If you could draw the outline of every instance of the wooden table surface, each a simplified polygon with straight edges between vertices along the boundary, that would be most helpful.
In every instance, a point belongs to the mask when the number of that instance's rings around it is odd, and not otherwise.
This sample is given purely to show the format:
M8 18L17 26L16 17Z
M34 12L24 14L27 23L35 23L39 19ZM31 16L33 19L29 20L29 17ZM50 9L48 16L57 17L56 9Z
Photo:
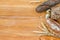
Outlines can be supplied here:
M36 31L40 31L41 33L41 29L37 28L42 26L41 25L40 23L43 18L44 21L45 12L41 13L37 13L35 10L35 9L37 6L38 5L45 1L46 0L40 0L42 1L38 0L0 0L0 40L40 40L38 39L45 40L60 40L60 38L56 38L51 36L41 36L41 37L37 35L40 35L33 32Z

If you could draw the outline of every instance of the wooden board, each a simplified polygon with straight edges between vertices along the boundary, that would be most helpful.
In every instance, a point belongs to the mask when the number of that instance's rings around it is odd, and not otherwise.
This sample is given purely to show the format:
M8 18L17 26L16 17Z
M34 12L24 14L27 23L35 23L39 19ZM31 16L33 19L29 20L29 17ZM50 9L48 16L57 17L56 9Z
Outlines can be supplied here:
M44 19L44 16L45 16L45 12L42 13L40 14L36 12L35 9L37 7L37 5L41 4L42 2L44 2L44 0L41 0L41 1L40 0L0 0L0 40L39 40L40 38L42 38L41 40L44 40L45 39L45 40L47 39L48 40L48 39L51 40L50 38L53 38L53 40L57 39L56 40L60 40L59 38L56 38L51 36L50 37L49 36L42 36L43 37L37 36L39 34L33 33L33 31L41 31L41 29L39 29L38 27L41 27L41 24L40 23L42 19ZM43 16L41 17L41 16ZM45 38L47 38L45 39ZM49 37L49 38L48 38Z

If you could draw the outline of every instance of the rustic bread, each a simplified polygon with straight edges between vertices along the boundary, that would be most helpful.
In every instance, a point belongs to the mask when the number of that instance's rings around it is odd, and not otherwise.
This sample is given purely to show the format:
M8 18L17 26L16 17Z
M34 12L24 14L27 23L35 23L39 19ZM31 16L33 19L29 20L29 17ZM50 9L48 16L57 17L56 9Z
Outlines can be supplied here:
M56 5L55 7L51 8L51 18L55 20L59 23L60 23L60 4Z

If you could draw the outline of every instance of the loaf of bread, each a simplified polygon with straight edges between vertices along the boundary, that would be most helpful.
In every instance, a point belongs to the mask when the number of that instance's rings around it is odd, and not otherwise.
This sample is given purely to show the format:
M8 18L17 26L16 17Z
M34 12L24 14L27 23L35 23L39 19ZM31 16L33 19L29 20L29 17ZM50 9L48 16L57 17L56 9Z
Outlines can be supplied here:
M45 2L38 6L36 9L37 12L41 12L45 11L50 8L60 3L60 0L49 0Z
M56 6L51 8L51 18L58 22L59 24L60 22L60 4L56 5Z

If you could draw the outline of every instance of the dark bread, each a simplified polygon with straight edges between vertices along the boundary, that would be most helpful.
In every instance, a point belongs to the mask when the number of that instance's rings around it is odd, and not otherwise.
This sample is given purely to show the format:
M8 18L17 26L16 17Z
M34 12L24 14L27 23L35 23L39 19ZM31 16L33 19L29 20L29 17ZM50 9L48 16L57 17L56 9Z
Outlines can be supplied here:
M36 9L37 12L41 12L45 11L54 6L60 3L60 0L49 0L45 2L38 6Z

